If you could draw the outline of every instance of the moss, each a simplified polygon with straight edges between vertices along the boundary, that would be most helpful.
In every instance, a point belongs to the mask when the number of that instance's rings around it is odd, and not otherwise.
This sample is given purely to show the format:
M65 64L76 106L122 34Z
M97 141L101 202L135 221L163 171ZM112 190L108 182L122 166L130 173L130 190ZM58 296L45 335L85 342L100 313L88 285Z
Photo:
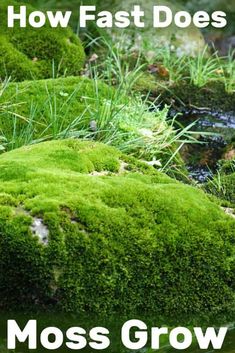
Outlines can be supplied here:
M19 139L25 129L28 135L32 134L33 139L41 138L50 135L54 136L77 120L76 128L82 128L85 120L87 129L89 125L90 120L88 108L98 100L100 106L102 103L102 99L110 99L113 93L112 89L100 82L96 83L86 78L78 77L70 77L54 79L29 81L25 81L20 83L13 83L9 84L0 98L0 104L6 105L9 104L9 107L3 111L0 117L0 128L7 139L12 140L15 128ZM89 117L86 121L85 117ZM79 116L81 118L79 123Z
M28 58L22 53L17 50L4 36L0 36L0 76L2 79L10 75L14 78L20 75L24 79L33 79L31 78L38 75L38 71L33 62L28 60Z
M124 313L145 312L174 316L203 314L208 315L234 312L234 220L228 216L201 191L173 180L150 167L122 154L113 148L100 144L75 140L49 142L9 152L0 156L0 302L2 308L20 309L35 307L48 308L53 307L67 311L80 312L87 311L102 313L115 311ZM36 218L49 230L48 243L43 243L34 233L31 226Z
M213 82L202 88L199 88L190 83L186 80L181 80L179 84L174 84L159 80L151 74L145 74L135 83L135 88L137 91L150 93L150 96L153 100L160 96L162 102L172 106L178 110L185 110L199 108L200 110L203 108L209 109L212 111L219 111L230 112L235 103L235 93L228 94L225 90L224 83L217 81Z
M209 182L205 185L205 190L210 193L221 199L222 205L226 205L225 206L229 205L235 208L235 160L221 160L220 163L218 174L219 175L215 176L213 180Z
M13 5L16 12L23 3L15 2L11 2L5 0L0 3L0 13L1 25L0 34L1 36L0 73L1 80L10 75L15 80L20 81L32 78L47 78L60 75L78 75L83 65L85 57L81 43L77 36L73 34L72 30L68 28L51 28L49 24L37 29L32 27L20 28L18 23L14 28L7 28L7 5ZM27 5L27 14L35 10L29 5Z
M235 182L235 173L228 175L221 176L219 182L217 177L212 181L208 183L205 187L205 189L209 192L213 194L222 200L222 205L230 205L234 207L235 207L235 186L234 188ZM230 202L228 203L224 202L226 201Z
M78 10L80 5L92 6L96 5L97 1L95 0L64 0L60 1L56 0L50 0L50 3L46 0L25 0L25 3L29 3L39 9L44 11L46 10L55 11L59 10L64 12L67 11L72 11L71 17L70 20L70 25L76 32L78 29ZM78 30L82 31L82 28ZM90 24L87 25L90 27Z

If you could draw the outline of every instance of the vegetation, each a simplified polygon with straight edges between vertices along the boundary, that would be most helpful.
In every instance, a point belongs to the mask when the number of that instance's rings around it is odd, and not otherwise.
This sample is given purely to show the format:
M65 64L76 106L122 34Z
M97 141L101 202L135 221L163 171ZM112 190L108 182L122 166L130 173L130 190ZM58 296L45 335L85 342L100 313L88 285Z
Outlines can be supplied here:
M47 78L61 76L78 75L84 63L85 55L80 41L76 35L68 28L64 29L60 28L52 28L48 25L37 29L31 27L21 28L17 25L10 30L7 26L7 7L9 4L9 0L3 0L0 5L0 18L1 22L0 35L0 77L3 81L6 77L10 77L14 80L19 81L30 79ZM15 9L19 9L20 3L12 1L9 5L14 5ZM29 4L27 8L28 13L34 10Z
M94 77L92 81L86 78L76 77L65 78L9 84L8 82L4 84L0 102L3 108L0 114L0 122L1 150L5 151L17 148L23 145L27 145L53 139L64 139L70 137L83 138L102 142L116 147L122 151L153 162L158 168L171 166L178 159L178 165L183 163L178 157L178 152L185 143L196 143L194 134L191 130L193 123L184 128L177 124L177 117L168 123L168 106L161 109L154 106L151 113L146 99L145 103L139 96L127 96L131 89L127 85L128 80L122 80L115 90L110 88Z
M191 315L202 313L206 316L234 311L234 254L233 237L235 221L207 198L205 194L195 188L181 184L112 148L101 144L76 140L66 140L48 142L20 149L0 155L0 231L1 235L0 278L0 299L2 307L30 308L35 305L50 307L50 303L67 311L80 312L86 311L100 313L117 311L122 313L147 312L172 316ZM49 232L48 241L39 238L40 232L31 226L39 218Z
M95 38L86 34L87 61L84 67L85 53L80 41L71 29L51 29L48 25L42 29L24 28L6 29L6 7L9 2L5 0L0 5L0 80L0 308L5 309L54 309L76 313L91 312L96 314L117 313L149 313L173 318L201 316L212 317L222 314L227 318L234 316L235 250L234 246L235 170L234 161L222 163L216 176L200 189L178 182L168 175L185 175L189 184L186 167L179 153L185 143L197 143L204 132L193 132L194 123L182 126L179 115L172 111L213 109L229 111L235 107L235 70L234 51L222 58L205 47L196 57L188 56L170 46L149 51L147 42L145 52L124 50L120 42L113 43L107 33ZM62 9L64 4L34 0L42 9L52 5ZM17 9L20 2L11 2Z
M125 75L133 78L133 86L137 81L142 81L142 86L146 80L146 76L147 70L151 75L153 80L149 79L146 83L146 87L153 91L156 86L163 85L167 88L185 82L191 84L197 88L202 88L213 83L222 83L226 92L230 94L234 93L234 82L235 68L234 53L231 49L227 57L219 57L217 52L211 54L209 47L205 46L203 50L195 57L187 56L183 54L179 56L174 50L167 46L158 48L153 52L133 52L128 58L125 50L123 50L122 46L113 42L107 35L99 38L93 38L88 34L88 47L92 46L92 51L96 50L100 57L95 63L96 67L100 70L103 79L110 80L110 72L112 72L112 77L114 80ZM109 75L106 72L108 67ZM144 76L145 80L141 80Z
M209 181L205 186L205 190L213 194L219 198L222 199L222 204L226 205L230 205L233 209L235 206L235 160L230 160L232 161L221 161L221 164L219 169L213 180Z

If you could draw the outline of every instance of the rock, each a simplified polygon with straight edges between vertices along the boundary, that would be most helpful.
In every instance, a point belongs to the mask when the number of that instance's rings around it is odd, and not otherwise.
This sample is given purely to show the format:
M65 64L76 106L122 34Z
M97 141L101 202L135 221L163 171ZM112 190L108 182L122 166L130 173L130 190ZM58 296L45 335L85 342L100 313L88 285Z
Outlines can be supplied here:
M234 209L226 207L227 208L222 208L226 214L230 215L232 218L235 218L235 213Z
M0 18L1 22L0 35L0 77L2 80L10 76L14 80L19 81L38 78L47 78L60 75L78 75L84 63L85 55L80 41L70 28L51 28L48 23L45 27L37 28L30 27L20 28L18 24L13 29L7 28L7 6L11 5L15 7L15 11L19 10L19 6L22 5L17 2L5 0L0 3ZM35 10L30 5L27 5L28 14Z
M39 218L35 218L31 227L33 234L38 237L43 244L48 244L48 238L49 232L47 228L43 223L43 220Z
M114 39L114 43L117 43L125 49L134 51L139 50L145 55L149 55L149 53L156 53L156 50L162 47L168 47L173 51L175 51L178 56L182 56L184 54L193 56L204 49L205 43L204 39L200 31L194 25L190 26L187 30L178 28L174 24L165 29L153 28L153 10L152 12L153 2L150 0L143 1L143 0L136 1L132 0L122 0L120 1L116 0L111 2L109 0L101 2L100 6L104 9L114 12L121 10L129 11L132 10L134 5L140 5L145 13L145 29L133 27L124 30L114 29L112 33ZM182 10L182 6L178 6L176 2L163 0L160 4L170 7L172 10L173 14L178 11Z
M44 143L11 151L0 156L0 300L2 309L56 308L75 313L90 312L102 314L115 311L122 313L146 312L177 317L185 315L192 317L203 312L203 316L230 314L234 307L234 285L235 275L234 238L235 220L214 203L200 190L180 183L158 172L154 168L125 155L113 148L101 144L76 140L65 140ZM40 220L47 232L48 244L43 244L32 227L34 220Z
M227 56L232 52L230 51L234 51L235 47L235 36L232 36L224 37L223 33L218 34L211 32L213 33L209 33L205 36L206 40L214 50L218 51L218 54L221 56Z
M220 29L210 28L210 32L215 34L213 35L219 35L217 34L224 36L227 34L235 34L235 28L234 24L235 16L235 4L234 0L227 0L229 1L219 0L210 1L204 0L185 0L184 3L188 9L192 12L197 11L206 11L209 13L216 11L223 11L226 13L227 17L227 26L221 30Z
M21 137L22 130L26 128L26 125L31 116L31 124L27 125L29 130L32 126L31 130L33 139L44 138L52 135L56 122L58 127L57 133L64 131L76 121L75 126L79 134L80 129L87 127L87 131L89 130L90 120L90 115L87 108L89 104L89 110L93 105L97 105L97 93L96 86L93 81L87 78L76 76L78 77L71 77L43 80L36 80L23 82L9 83L7 87L0 98L0 104L4 105L6 102L10 102L13 107L8 109L18 115L26 118L24 119L19 119L15 127L12 120L12 115L4 111L0 117L0 125L4 132L5 136L11 138L14 128ZM112 89L100 81L97 86L99 97L99 106L103 100L111 98ZM8 143L7 139L1 140L0 136L0 149ZM55 106L53 105L56 99L56 116L54 116L54 126L52 122Z

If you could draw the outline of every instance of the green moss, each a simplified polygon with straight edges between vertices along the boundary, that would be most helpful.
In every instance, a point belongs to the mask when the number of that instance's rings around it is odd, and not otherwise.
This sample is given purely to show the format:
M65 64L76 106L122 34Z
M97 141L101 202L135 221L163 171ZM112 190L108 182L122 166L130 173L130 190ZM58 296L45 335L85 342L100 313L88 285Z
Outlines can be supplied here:
M173 180L150 167L124 155L115 149L101 144L71 140L49 142L12 151L0 156L0 300L2 308L56 307L66 311L80 312L87 311L102 313L115 311L124 313L145 312L174 316L205 314L210 315L234 312L234 220L228 216L201 191ZM36 218L49 230L48 243L42 243L31 229Z
M24 79L31 79L38 74L38 70L32 61L29 61L27 57L16 49L13 44L9 43L9 41L4 36L0 36L0 75L2 79L10 75L12 75L13 78L19 75Z
M27 81L19 83L13 83L9 84L0 98L0 104L7 106L9 103L9 107L3 111L0 117L0 129L5 137L10 141L19 139L18 145L27 144L27 139L25 142L25 136L30 136L32 139L43 138L50 135L56 138L61 131L77 120L76 129L82 129L85 120L86 128L89 126L90 119L88 107L94 105L98 94L99 100L99 105L101 105L103 99L111 99L113 92L110 88L101 82L96 83L86 78L78 77L63 78L43 80ZM16 131L16 136L14 139L14 131ZM85 117L89 117L86 121Z
M0 66L0 76L2 80L7 76L11 76L11 78L20 81L32 78L47 78L60 75L78 75L84 63L84 52L80 41L77 36L73 34L72 30L68 28L64 29L60 28L51 28L49 24L43 27L36 29L32 27L20 28L17 23L14 28L7 28L7 5L13 5L16 12L23 3L15 2L11 2L5 0L0 3L0 14L1 26L0 33L1 37ZM27 14L34 10L30 5L27 5Z
M227 205L227 203L233 207L235 207L235 160L223 160L221 161L220 162L220 168L217 176L215 176L213 180L209 182L205 185L205 190L210 193L221 199L223 201L221 201L223 205Z
M60 10L64 12L67 11L72 11L72 14L70 20L70 25L76 32L78 29L78 14L79 16L78 10L80 5L92 6L96 5L97 1L95 0L64 0L60 1L56 0L50 0L49 2L46 0L25 0L26 3L29 3L39 9L45 11L45 10L54 11ZM90 22L89 26L89 28L91 24ZM83 29L79 29L80 31Z
M190 83L186 80L180 80L179 84L174 84L158 79L153 75L149 74L144 74L137 82L135 85L135 90L142 92L150 93L150 97L155 99L159 96L161 97L161 101L178 109L182 110L182 106L187 109L204 108L214 111L221 111L230 112L235 103L235 93L228 94L225 90L224 83L217 81L208 84L204 88L199 88Z

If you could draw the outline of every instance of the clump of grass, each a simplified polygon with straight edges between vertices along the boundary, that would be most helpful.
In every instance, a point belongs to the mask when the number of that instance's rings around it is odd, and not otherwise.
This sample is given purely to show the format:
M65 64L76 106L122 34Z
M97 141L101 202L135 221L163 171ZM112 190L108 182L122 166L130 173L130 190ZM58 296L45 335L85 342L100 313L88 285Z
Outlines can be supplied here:
M91 36L86 35L89 39L88 47L92 46L99 53L101 49L102 55L102 60L95 61L94 63L91 62L89 66L89 74L92 79L97 78L105 82L109 85L115 86L118 90L127 95L131 94L132 89L138 79L143 75L143 71L147 64L141 62L141 54L131 53L128 56L127 53L123 52L122 48L119 44L115 44L108 38L104 37L100 37L93 40Z
M226 92L227 92L230 94L235 92L235 50L234 51L230 50L228 56L226 57L222 66L223 78L224 83Z
M191 131L192 124L185 128L175 129L176 117L169 122L169 108L167 105L162 109L157 108L152 102L152 112L150 105L139 97L135 97L125 103L120 102L120 97L117 93L111 100L107 100L101 105L98 97L92 98L93 102L91 109L88 108L93 122L95 122L95 130L90 137L94 139L116 147L125 153L132 154L140 158L144 158L149 160L153 160L164 155L170 155L172 158L172 148L177 144L182 146L182 144L196 142Z
M84 109L76 115L72 114L70 109L74 103L73 99L81 88L79 84L75 86L74 90L70 93L65 92L54 89L49 89L46 81L42 91L40 81L35 81L35 88L38 84L38 89L41 90L41 94L44 99L39 100L36 96L35 100L28 102L23 101L15 104L8 103L12 109L6 109L6 106L3 106L1 116L8 123L2 126L0 134L2 143L1 150L12 150L19 147L36 143L48 140L67 138L70 136L83 137L84 132L82 128L86 111L86 109ZM24 89L26 90L31 89L26 86L17 90L16 96L24 97ZM20 113L22 107L27 112L26 114ZM15 100L13 96L11 100ZM19 101L17 97L15 101Z
M169 81L172 83L177 83L183 79L185 78L185 74L187 71L187 57L185 56L181 56L177 57L175 53L172 52L169 46L165 47L162 47L157 49L153 56L147 57L148 63L152 64L156 62L161 63L163 67L167 72L168 73Z
M199 55L195 58L189 58L188 64L189 66L190 77L191 83L200 88L206 85L210 81L218 79L218 70L220 67L219 59L217 53L213 54L212 56L208 56L208 47L206 46L202 52L198 54Z
M139 95L129 96L125 93L130 90L120 82L116 89L110 89L105 96L101 91L98 78L96 75L91 82L93 86L92 95L85 95L81 98L85 101L84 108L77 113L77 98L78 84L71 93L67 93L66 89L59 91L45 85L43 90L39 92L45 98L39 100L37 97L29 103L24 103L29 105L26 116L19 114L17 109L21 106L20 102L14 106L14 110L2 112L5 122L7 119L7 128L1 128L1 132L3 149L7 151L23 146L49 140L72 138L88 139L105 143L116 147L122 151L150 161L159 161L158 167L170 166L184 143L196 143L191 129L191 125L186 128L176 128L176 117L172 120L168 119L169 106L162 109L156 107L155 102L150 104L147 97L144 101ZM33 85L34 89L39 82L35 81Z

